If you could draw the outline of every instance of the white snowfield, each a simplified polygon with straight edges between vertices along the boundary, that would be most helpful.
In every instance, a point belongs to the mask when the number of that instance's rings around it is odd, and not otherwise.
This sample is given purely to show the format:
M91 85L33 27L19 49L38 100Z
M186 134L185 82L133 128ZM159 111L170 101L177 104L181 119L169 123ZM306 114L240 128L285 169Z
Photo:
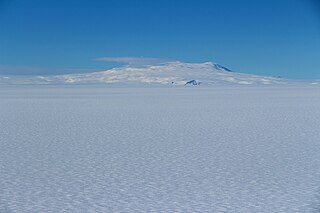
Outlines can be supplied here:
M142 87L68 86L30 85L26 86L1 85L0 91L0 213L61 212L246 212L258 213L282 212L299 213L320 211L320 87L316 85L299 86L222 86ZM105 81L103 72L92 78ZM75 81L81 81L81 74Z
M279 85L297 83L286 79L272 77L268 77L232 72L226 68L212 62L200 63L169 62L157 65L150 65L142 67L124 67L111 69L106 71L80 74L73 74L50 76L41 76L31 77L26 76L22 77L16 76L0 76L0 84L142 84L179 85L185 85L187 81L195 80L203 84L212 85L224 85L228 84L245 85L264 85L275 84ZM320 81L315 81L313 82L306 82L310 84L320 84Z

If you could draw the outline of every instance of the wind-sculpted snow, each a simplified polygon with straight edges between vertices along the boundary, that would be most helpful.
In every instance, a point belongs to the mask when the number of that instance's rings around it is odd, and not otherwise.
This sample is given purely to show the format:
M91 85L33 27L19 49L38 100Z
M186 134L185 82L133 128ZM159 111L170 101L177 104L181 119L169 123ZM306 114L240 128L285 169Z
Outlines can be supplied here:
M27 212L211 212L320 212L320 90L318 86L298 87L203 87L111 88L80 86L75 87L39 86L1 86L0 94L0 212L22 213Z
M209 62L205 63L193 63L169 62L160 65L137 67L128 67L116 68L105 71L99 72L79 74L71 74L52 76L6 76L0 77L0 84L95 84L99 83L104 84L144 84L185 85L186 82L193 80L209 85L226 85L224 84L251 85L288 84L292 83L291 81L279 78L259 76L232 72L228 69L220 65Z

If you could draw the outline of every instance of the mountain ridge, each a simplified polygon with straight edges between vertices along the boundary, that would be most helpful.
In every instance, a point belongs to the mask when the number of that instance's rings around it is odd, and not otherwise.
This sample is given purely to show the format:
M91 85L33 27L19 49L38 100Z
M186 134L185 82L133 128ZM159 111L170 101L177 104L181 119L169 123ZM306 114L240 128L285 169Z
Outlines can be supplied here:
M97 72L76 74L68 74L45 76L0 76L0 84L113 84L117 83L124 84L149 84L172 85L184 85L188 82L194 80L199 83L211 85L216 84L256 85L264 85L275 84L279 85L288 84L293 81L291 80L273 77L261 76L234 72L227 68L216 63L211 62L197 63L186 63L177 61L175 62L170 62L154 65L148 65L141 67L126 66Z

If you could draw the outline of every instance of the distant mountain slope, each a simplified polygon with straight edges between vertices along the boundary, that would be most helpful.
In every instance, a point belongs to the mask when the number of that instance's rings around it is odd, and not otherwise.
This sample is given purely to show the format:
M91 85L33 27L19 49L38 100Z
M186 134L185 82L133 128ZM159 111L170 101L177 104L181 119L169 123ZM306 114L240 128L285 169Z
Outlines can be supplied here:
M123 84L143 84L184 85L188 82L194 80L199 83L204 84L231 84L254 85L260 84L264 85L271 84L286 84L291 82L285 79L245 74L233 72L223 66L211 62L201 63L192 63L170 62L158 65L139 67L129 67L114 68L109 70L98 72L79 74L70 74L50 76L33 76L29 77L15 76L4 76L0 77L0 84L99 84L103 83L110 84L118 83Z

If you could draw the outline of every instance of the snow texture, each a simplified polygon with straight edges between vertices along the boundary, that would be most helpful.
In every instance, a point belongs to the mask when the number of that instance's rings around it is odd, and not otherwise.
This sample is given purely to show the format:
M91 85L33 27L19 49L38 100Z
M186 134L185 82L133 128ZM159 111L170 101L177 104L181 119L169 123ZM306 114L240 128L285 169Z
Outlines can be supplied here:
M216 86L206 87L201 85L194 87L123 88L95 86L0 86L0 212L20 213L29 212L226 212L320 212L320 86L254 86L230 87Z

